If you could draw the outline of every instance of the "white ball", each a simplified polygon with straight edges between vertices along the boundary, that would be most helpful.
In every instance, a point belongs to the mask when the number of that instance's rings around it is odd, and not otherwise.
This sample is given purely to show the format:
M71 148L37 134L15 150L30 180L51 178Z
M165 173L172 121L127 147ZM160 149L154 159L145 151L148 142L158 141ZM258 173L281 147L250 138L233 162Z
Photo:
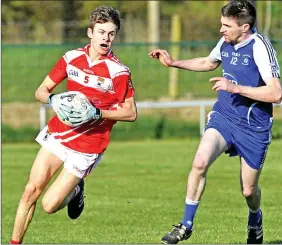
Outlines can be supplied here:
M88 98L83 94L78 94L74 96L71 102L72 107L78 110L87 110L88 108L88 104L87 106Z
M71 108L73 108L79 111L85 111L89 109L88 106L88 99L85 95L81 93L76 93L78 94L74 94L70 97L66 97L62 99L63 104ZM59 120L66 125L71 127L75 127L72 124L68 119L64 120L58 116Z

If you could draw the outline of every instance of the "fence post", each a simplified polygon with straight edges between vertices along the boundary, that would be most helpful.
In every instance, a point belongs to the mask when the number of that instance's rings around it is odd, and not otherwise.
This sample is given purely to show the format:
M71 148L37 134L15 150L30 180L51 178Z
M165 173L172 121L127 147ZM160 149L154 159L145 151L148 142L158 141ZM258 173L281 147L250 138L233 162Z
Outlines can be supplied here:
M46 109L44 105L43 104L40 108L40 130L42 130L46 125Z
M202 136L204 132L205 126L205 115L206 117L205 112L205 104L202 103L200 106L200 135Z
M175 14L172 16L171 31L171 40L172 44L171 51L171 55L173 59L178 60L180 56L180 51L181 31L181 18L179 14ZM170 68L169 71L169 97L173 99L177 97L179 92L178 89L179 70L176 68Z
M159 1L148 1L148 24L148 37L149 41L152 45L148 46L150 47L150 51L154 49L158 48L157 45L159 43L160 39L160 5Z

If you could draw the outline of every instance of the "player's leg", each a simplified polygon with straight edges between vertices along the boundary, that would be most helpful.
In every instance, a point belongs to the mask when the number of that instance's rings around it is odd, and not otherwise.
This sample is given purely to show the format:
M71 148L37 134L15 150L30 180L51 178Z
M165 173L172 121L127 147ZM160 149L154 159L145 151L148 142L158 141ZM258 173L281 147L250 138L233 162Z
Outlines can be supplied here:
M194 201L198 201L200 200L205 188L206 178L206 174L209 167L222 153L228 149L227 145L223 137L216 129L210 128L205 133L201 141L193 161L192 168L188 177L187 192L186 198Z
M241 176L240 180L242 193L246 200L246 202L249 208L248 227L248 235L247 244L261 244L263 240L262 217L262 213L260 209L261 195L261 191L258 184L261 171L261 169L254 169L248 165L244 158L240 158L241 160Z
M77 187L81 180L82 179L76 176L67 169L65 168L64 167L59 175L46 192L42 200L43 209L48 213L51 214L65 207L79 191L81 190Z
M254 211L260 208L261 192L261 191L258 184L259 178L261 172L260 168L259 170L252 168L246 163L245 159L241 157L240 159L241 161L241 174L240 172L241 181L240 179L242 193L246 200L248 207L253 211Z
M249 208L248 231L248 236L247 243L258 244L262 243L263 239L262 220L262 214L260 208L261 192L258 184L260 175L266 156L269 144L271 143L271 131L256 132L250 131L243 128L239 128L236 130L236 134L233 134L234 138L234 145L239 153L241 162L241 174L240 172L241 180L240 178L242 192L246 200L247 204Z
M83 210L84 206L84 179L91 172L93 168L97 166L101 159L102 154L84 154L77 152L67 150L67 157L65 162L64 167L60 174L52 184L47 191L44 196L42 202L44 210L48 213L54 213L68 205L68 214L70 218L75 219L79 217Z
M199 146L194 158L192 169L188 177L187 190L185 207L183 219L172 231L168 233L162 238L162 242L168 244L175 244L182 240L187 239L191 236L192 232L193 224L194 217L198 207L200 200L205 188L206 180L206 174L210 165L215 161L218 156L228 149L227 143L224 138L216 129L212 128L208 128L205 132L202 138Z
M52 177L57 171L63 163L59 158L46 149L42 147L39 151L37 155L31 170L29 180L25 188L22 196L19 203L16 215L12 237L11 243L19 243L22 241L25 234L27 230L28 226L32 219L35 210L36 202L46 186Z

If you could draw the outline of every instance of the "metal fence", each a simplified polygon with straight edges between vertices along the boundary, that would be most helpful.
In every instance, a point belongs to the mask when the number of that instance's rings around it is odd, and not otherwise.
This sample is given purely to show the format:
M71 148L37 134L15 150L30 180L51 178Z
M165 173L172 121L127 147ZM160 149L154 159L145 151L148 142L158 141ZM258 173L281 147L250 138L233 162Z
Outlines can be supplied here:
M202 137L205 128L206 122L206 107L209 106L213 106L216 101L217 100L206 101L208 100L198 100L194 101L177 101L155 102L147 102L145 101L136 103L138 109L162 109L181 108L194 107L198 107L200 108L199 115L200 120L199 121L199 125L200 131L199 133ZM46 125L47 120L46 117L46 110L52 108L48 105L43 104L40 108L40 129L42 130ZM274 106L278 106L282 108L282 103L278 104L274 104Z

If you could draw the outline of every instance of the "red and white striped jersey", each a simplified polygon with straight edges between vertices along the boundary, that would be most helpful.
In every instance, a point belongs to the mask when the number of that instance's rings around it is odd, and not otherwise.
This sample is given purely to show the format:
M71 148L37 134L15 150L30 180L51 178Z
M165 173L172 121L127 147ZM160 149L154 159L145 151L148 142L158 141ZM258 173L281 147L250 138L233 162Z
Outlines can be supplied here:
M49 74L49 76L57 85L67 78L67 91L77 91L81 92L87 96L89 100L95 107L106 110L110 110L115 109L128 98L133 97L134 93L134 89L131 80L131 76L129 68L120 63L119 59L110 50L106 56L102 56L98 61L92 62L89 56L89 52L90 44L82 48L69 51L58 61ZM65 146L76 151L86 153L101 153L105 151L109 143L111 130L116 121L106 119L102 119L97 121L93 120L74 128L68 126L64 124L55 116L49 121L48 126L51 133Z

